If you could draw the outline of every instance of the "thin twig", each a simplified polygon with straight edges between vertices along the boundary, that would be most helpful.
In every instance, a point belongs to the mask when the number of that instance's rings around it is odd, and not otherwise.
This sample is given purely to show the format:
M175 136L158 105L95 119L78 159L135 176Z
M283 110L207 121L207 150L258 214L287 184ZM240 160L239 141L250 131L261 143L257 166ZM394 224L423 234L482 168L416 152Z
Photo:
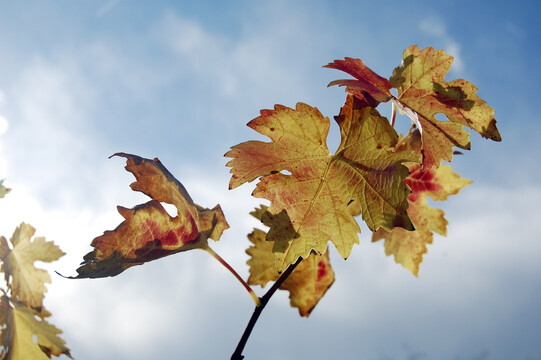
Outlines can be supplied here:
M261 313L270 299L286 279L293 271L296 267L302 260L300 257L296 262L288 267L281 275L278 279L273 285L261 299L261 305L256 307L235 350L231 357L231 360L241 360L245 358L242 353L249 337Z
M256 308L260 306L261 306L261 301L259 297L257 296L253 290L235 270L222 258L213 250L209 247L205 248L205 249L211 256L217 260L232 273L248 292L252 298L256 306Z

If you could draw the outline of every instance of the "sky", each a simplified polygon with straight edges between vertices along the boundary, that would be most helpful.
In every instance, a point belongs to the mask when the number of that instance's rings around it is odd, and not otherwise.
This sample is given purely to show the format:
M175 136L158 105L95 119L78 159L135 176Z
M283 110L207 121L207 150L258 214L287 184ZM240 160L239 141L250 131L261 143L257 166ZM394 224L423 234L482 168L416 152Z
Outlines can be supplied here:
M290 307L287 293L278 291L264 311L243 353L249 359L469 360L541 359L541 286L540 157L537 87L541 80L538 65L541 52L538 2L426 1L185 1L61 0L53 2L0 0L0 176L12 190L0 203L0 234L8 237L23 220L37 228L36 235L55 241L67 254L57 262L38 266L73 276L92 239L122 222L115 206L129 207L148 201L144 195L129 190L133 177L123 169L124 159L107 157L120 151L158 159L183 183L196 203L210 208L219 202L231 226L213 248L244 277L248 276L247 234L260 225L247 214L261 202L250 196L254 183L228 191L229 172L223 154L239 142L264 138L244 125L262 110L280 104L292 107L299 101L316 107L331 120L345 100L344 89L326 85L344 74L321 66L347 56L361 59L378 74L389 77L409 44L443 49L456 58L447 79L466 78L479 88L478 95L494 108L503 142L496 143L471 134L472 150L454 158L453 169L474 183L437 207L444 209L449 222L447 238L436 235L416 278L384 254L383 243L370 243L370 233L364 225L359 244L345 262L330 248L336 281L307 320ZM192 250L130 269L115 278L70 281L53 274L44 305L54 314L49 321L60 329L75 359L229 359L252 312L254 304L241 285L208 254ZM332 148L338 145L338 129L333 123L328 145ZM408 128L409 119L400 117L401 126ZM387 116L391 107L381 106L380 111Z

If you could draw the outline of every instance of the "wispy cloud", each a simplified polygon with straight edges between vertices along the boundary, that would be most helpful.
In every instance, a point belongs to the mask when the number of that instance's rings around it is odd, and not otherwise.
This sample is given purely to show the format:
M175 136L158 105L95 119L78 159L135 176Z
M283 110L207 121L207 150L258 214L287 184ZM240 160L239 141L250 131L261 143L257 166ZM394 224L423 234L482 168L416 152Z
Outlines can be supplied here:
M442 42L445 51L454 57L454 61L451 70L459 74L464 73L464 63L461 56L461 46L448 32L443 19L435 16L430 16L420 22L419 27L422 31L429 35L434 37Z
M104 16L111 11L114 7L118 5L122 0L110 0L107 2L99 8L97 13L98 17L102 17Z

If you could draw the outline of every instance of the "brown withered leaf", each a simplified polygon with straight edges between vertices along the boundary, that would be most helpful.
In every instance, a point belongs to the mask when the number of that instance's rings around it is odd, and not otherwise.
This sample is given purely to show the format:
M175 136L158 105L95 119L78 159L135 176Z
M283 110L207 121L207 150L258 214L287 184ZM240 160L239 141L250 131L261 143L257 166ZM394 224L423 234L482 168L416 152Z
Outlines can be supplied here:
M118 210L125 220L114 231L108 231L93 240L91 244L95 249L84 257L84 261L81 267L77 269L79 275L75 278L97 278L117 275L130 267L180 252L195 249L207 249L209 237L217 242L225 229L229 227L219 205L211 209L205 209L195 204L184 187L161 163L158 159L151 160L124 153L113 154L127 159L126 170L132 173L137 180L131 184L132 190L142 192L154 200L129 209L118 206ZM178 214L172 218L163 207L162 202L172 204L176 207Z

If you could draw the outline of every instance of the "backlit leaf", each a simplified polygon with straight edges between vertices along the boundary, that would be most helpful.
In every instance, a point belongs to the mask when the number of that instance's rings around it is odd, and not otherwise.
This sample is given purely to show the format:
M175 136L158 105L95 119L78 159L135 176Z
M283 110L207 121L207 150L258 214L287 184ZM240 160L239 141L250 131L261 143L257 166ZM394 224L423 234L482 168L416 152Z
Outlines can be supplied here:
M51 283L51 278L47 271L34 267L34 261L53 262L65 254L51 241L46 241L44 237L36 237L32 239L36 229L26 223L22 223L14 232L10 240L12 247L11 249L6 238L0 236L0 257L2 261L2 268L13 298L33 308L41 308L44 294L47 290L45 283Z
M217 242L224 230L229 227L219 205L211 209L205 209L195 204L185 189L157 159L151 160L128 154L119 153L114 155L128 159L126 169L135 176L136 182L131 184L132 190L143 192L154 200L130 209L118 206L118 210L125 220L115 230L106 232L93 240L91 244L95 249L84 257L84 262L78 270L78 278L97 278L117 275L130 267L173 254L193 249L207 249L209 237ZM171 218L160 202L173 204L178 212L177 216Z
M70 351L65 345L65 341L58 336L61 331L43 319L37 319L35 311L22 303L15 301L11 301L4 295L0 305L0 326L6 326L2 329L1 336L1 344L6 352L6 360L45 360L50 359L52 355L59 356L63 354L71 358Z
M379 102L388 102L392 97L390 90L392 87L388 80L378 75L366 66L362 60L347 57L343 60L336 60L324 67L343 71L353 76L357 80L336 80L331 82L328 86L338 85L347 87L346 91L366 103L367 106L376 107Z
M358 239L360 228L348 209L351 200L359 201L362 211L362 217L372 230L383 227L389 230L396 226L413 229L406 212L409 190L402 180L408 175L408 169L400 163L404 161L414 161L414 155L410 150L396 151L398 136L387 120L379 115L376 109L365 106L350 95L336 120L340 127L342 140L336 154L332 155L327 148L326 141L330 123L317 109L299 102L295 110L277 104L274 110L262 110L261 116L251 121L248 126L260 133L271 138L272 142L249 141L233 147L225 156L234 158L227 164L231 169L230 189L261 177L252 195L272 201L268 211L272 225L266 239L274 241L273 249L278 259L277 268L281 272L300 257L305 258L314 250L320 254L326 253L328 240L333 243L342 257L347 258ZM272 231L277 227L288 231ZM279 172L286 169L291 175Z
M394 255L396 262L401 264L418 277L419 267L423 256L427 251L427 244L431 244L433 240L433 232L445 236L447 232L446 227L447 223L442 210L430 207L427 202L427 196L430 196L433 200L442 201L446 200L448 195L453 195L458 193L460 189L470 184L470 180L464 179L452 171L450 166L443 165L438 168L424 169L419 164L409 163L410 175L403 181L411 187L412 191L408 198L409 203L408 214L415 227L415 231L405 231L400 228L394 228L391 233L381 228L373 234L372 242L385 238L385 255Z
M411 46L404 51L402 64L395 69L390 79L391 85L399 90L397 100L405 107L414 111L421 126L423 157L423 164L425 168L438 167L442 159L451 162L454 147L469 149L470 145L468 132L464 130L463 125L478 132L483 137L497 141L501 141L501 137L496 126L496 121L493 116L494 110L476 94L477 88L468 81L460 79L448 82L444 80L445 76L449 71L454 58L441 50L435 50L429 47L422 50L416 46ZM440 120L436 119L436 114L444 114L448 120Z
M312 254L302 261L282 284L279 289L290 291L290 305L299 309L300 316L308 316L322 297L330 287L334 281L334 273L329 262L328 252L323 255ZM273 245L271 241L266 241L266 233L258 229L255 229L248 237L253 244L246 252L251 256L247 263L250 267L250 276L247 284L264 286L270 281L276 281L280 275L276 268L275 261L275 257L272 252Z
M435 50L429 47L422 50L416 46L411 46L404 51L402 64L394 70L393 74L388 82L368 68L361 60L348 58L344 60L337 60L326 66L343 71L353 76L356 80L335 80L328 85L345 85L347 92L354 95L365 105L374 107L380 102L392 101L400 111L409 116L422 133L423 168L439 167L441 160L451 161L455 147L470 149L469 133L463 128L465 126L476 131L483 137L497 141L502 141L496 125L496 121L493 116L494 110L476 94L477 88L468 81L460 79L448 82L443 79L449 71L454 58L441 50ZM398 96L394 97L390 92L391 86L398 90ZM447 120L437 119L437 114L444 114Z

